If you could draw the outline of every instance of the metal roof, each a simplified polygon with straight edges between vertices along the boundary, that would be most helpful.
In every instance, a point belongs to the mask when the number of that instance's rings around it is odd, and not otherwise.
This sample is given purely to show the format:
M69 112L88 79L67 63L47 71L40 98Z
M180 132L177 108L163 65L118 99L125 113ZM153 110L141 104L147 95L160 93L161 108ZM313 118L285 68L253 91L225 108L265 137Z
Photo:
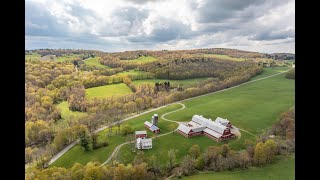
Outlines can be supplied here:
M153 124L148 121L144 121L146 122L144 124L148 126L150 128Z
M143 134L147 134L148 133L144 130L145 131L135 131L135 135Z
M219 138L223 135L221 134L220 134L208 128L207 128L203 130L205 131L203 132L205 132L213 136L214 137Z
M220 118L222 117L217 117L215 121L215 122L220 123L223 125L227 125L230 121L226 119Z
M154 131L159 129L157 126L153 125L149 128L151 131Z
M182 131L183 133L188 134L190 131L192 129L183 124L180 124L178 128L178 130Z
M224 131L227 127L220 124L214 121L207 119L202 116L196 115L195 114L192 118L192 122L193 121L201 125L202 126L204 126L221 134L223 134Z

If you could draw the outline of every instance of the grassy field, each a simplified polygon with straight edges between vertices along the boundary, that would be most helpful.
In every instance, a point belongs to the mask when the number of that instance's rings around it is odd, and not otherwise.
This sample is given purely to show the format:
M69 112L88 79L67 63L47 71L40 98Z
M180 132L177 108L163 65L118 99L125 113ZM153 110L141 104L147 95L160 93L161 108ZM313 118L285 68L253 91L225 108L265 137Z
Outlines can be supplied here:
M31 55L25 55L25 60L36 60L40 59L41 55L40 57L40 54L36 53L32 53Z
M208 96L183 102L187 108L179 112L167 115L167 118L179 121L189 121L195 113L211 119L216 119L217 116L226 118L232 122L236 126L251 132L251 133L258 134L262 133L262 129L269 127L276 121L281 112L285 111L294 105L295 88L294 84L295 80L286 79L284 74L260 81L259 81L226 91L215 94L208 95Z
M226 172L217 172L205 174L201 174L182 178L184 180L212 180L210 179L219 180L248 180L246 179L255 180L267 180L272 179L291 180L295 179L295 160L294 156L292 156L285 159L283 158L277 162L273 164L268 165L261 167L256 167L250 168L246 170L228 171Z
M165 82L169 81L171 84L172 85L180 85L184 88L189 87L193 85L195 85L200 82L203 81L210 79L213 79L211 78L193 78L195 79L178 80L173 80L157 79L153 79L137 80L133 81L133 84L137 86L144 84L153 84L153 86L156 82L160 83L161 82Z
M77 117L75 118L79 117L82 117L86 115L86 113L74 111L72 111L69 109L68 102L66 101L64 101L57 105L57 106L61 111L61 115L62 119L68 119L72 116Z
M124 61L138 63L147 63L157 61L157 59L151 56L142 56L136 59L130 60L121 60Z
M110 67L100 64L99 59L101 57L95 57L93 58L89 58L83 61L86 65L99 67L102 68L110 69Z
M186 109L167 115L166 118L178 121L190 121L193 114L200 114L212 119L214 119L218 116L229 119L235 126L249 131L255 134L261 133L263 129L271 126L277 119L281 112L285 111L294 105L294 80L285 79L284 75L279 75L271 78L249 84L230 90L183 102L186 106ZM228 143L231 148L236 149L243 149L243 142L247 139L256 139L252 135L242 132L240 139L234 139L227 142L215 142L206 137L194 137L188 139L176 133L170 134L153 140L153 148L144 152L146 156L156 155L159 159L160 166L165 167L167 160L167 152L172 148L178 149L177 158L179 162L193 144L199 144L202 152L210 145L219 145L224 143ZM150 119L153 113L158 113L160 117L163 113L182 108L178 103L167 107L130 120L125 123L131 125L136 130L144 130L143 122ZM62 159L58 159L54 165L68 166L78 161L75 154L79 154L80 148L76 146L66 153ZM96 150L81 156L89 156L84 160L96 160L102 162L109 158L111 151ZM135 153L128 151L129 147L125 146L120 151L117 158L118 161L125 163L131 162L135 155ZM169 132L169 127L171 123L159 119L159 125L161 133ZM115 136L108 139L118 139L114 142L120 143L125 141L119 136ZM278 73L273 69L266 71L258 76L263 77L265 73ZM154 135L148 131L148 136Z
M91 98L98 97L96 98L103 97L119 96L132 93L131 89L126 86L126 84L122 83L118 84L114 84L102 86L91 88L86 89L86 97Z
M225 60L240 61L245 61L245 59L243 58L236 58L225 55L217 54L203 54L205 58L206 57L213 57L220 58Z
M72 61L79 58L81 56L79 55L73 54L71 55L64 55L56 58L55 61L59 62Z
M73 118L76 119L83 117L87 115L87 113L74 111L69 110L68 102L67 101L63 101L57 105L57 108L59 108L61 112L61 115L62 119L55 124L55 127L58 129L64 129L65 126L66 128L66 122L67 124L69 120Z
M276 74L282 72L283 72L291 68L292 67L273 67L275 68L267 67L269 68L264 68L263 71L264 72L260 75L254 77L249 80L254 80L260 78L272 75L272 74Z
M148 72L136 70L127 70L129 71L125 71L115 74L120 76L127 75L142 75L148 73Z
M52 164L50 166L66 167L67 168L71 167L75 164L74 163L78 162L82 164L85 164L90 161L98 161L102 162L108 158L116 147L120 144L125 141L125 137L123 136L115 135L115 129L114 127L113 133L111 137L107 137L106 132L106 131L101 132L98 137L98 141L106 141L110 144L108 146L97 149L93 151L84 151L79 144L75 146L64 155ZM117 138L112 138L114 136Z

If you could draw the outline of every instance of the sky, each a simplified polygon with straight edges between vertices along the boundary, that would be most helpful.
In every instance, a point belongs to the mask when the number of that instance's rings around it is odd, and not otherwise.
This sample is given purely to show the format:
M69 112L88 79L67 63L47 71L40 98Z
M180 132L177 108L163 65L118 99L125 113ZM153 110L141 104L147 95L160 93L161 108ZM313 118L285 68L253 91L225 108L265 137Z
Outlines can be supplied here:
M25 0L25 50L45 48L60 49L88 49L101 50L107 52L114 52L134 50L169 50L211 48L229 48L266 53L295 53L295 0L289 0L172 0L53 0Z

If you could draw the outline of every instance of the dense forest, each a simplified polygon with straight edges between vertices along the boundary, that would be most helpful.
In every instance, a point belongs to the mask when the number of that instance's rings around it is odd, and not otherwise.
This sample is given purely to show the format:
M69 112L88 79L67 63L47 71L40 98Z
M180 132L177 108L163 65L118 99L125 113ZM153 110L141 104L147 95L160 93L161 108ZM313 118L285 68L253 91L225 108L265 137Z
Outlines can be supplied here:
M239 152L232 149L226 144L221 146L209 146L202 154L199 145L195 144L188 150L189 155L185 156L181 163L176 163L176 155L177 151L174 149L169 150L164 156L168 156L167 168L160 168L157 159L161 157L152 156L148 158L145 156L143 151L139 151L131 164L125 165L117 163L113 165L101 166L101 164L96 162L90 162L85 165L77 163L72 167L68 169L59 167L55 167L44 169L40 167L30 167L26 169L26 179L155 179L175 176L178 177L191 175L199 171L208 171L215 172L236 169L246 169L251 166L261 166L273 162L280 155L285 156L295 152L295 112L293 107L282 114L279 121L271 128L259 136L255 142L248 140L244 142L245 149Z
M44 56L49 55L64 56L68 54L76 54L89 55L85 58L98 57L101 64L106 65L111 68L94 67L84 63L82 58L77 64L71 61L60 62L52 60L25 60L25 151L26 155L25 164L36 163L42 168L51 157L76 139L80 139L86 149L92 149L88 145L94 142L94 131L101 126L113 124L133 113L140 112L150 108L154 108L177 101L231 87L247 81L252 77L262 72L264 68L254 61L235 61L227 60L216 57L205 57L200 53L218 53L227 55L231 57L254 58L261 58L263 54L236 50L212 49L177 51L127 51L119 53L104 53L99 51L71 50L56 50L44 49L33 51L27 51L26 54L38 53ZM106 85L124 83L133 93L125 95L89 99L86 95L86 89ZM170 84L170 80L192 79L200 77L210 77L212 78L184 89ZM87 115L77 118L73 117L64 122L61 116L61 110L56 106L65 100L68 105L68 110L75 112L82 112ZM134 85L133 80L152 78L165 79L169 80L169 84L151 84ZM130 69L144 71L144 74L130 75L118 75L117 73ZM149 62L137 62L133 60L142 56L151 56L157 60ZM104 168L105 171L116 171L116 167ZM76 169L84 171L85 166L77 165ZM100 169L95 164L91 164L87 167ZM129 168L140 168L145 165L137 165ZM93 143L96 148L107 145L101 145ZM60 169L62 174L71 171Z

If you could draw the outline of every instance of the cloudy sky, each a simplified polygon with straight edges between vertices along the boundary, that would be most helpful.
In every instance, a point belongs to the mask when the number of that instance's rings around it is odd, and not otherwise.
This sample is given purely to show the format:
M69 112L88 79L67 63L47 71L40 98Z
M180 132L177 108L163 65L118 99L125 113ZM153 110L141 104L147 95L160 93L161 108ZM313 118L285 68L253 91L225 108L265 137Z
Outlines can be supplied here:
M25 0L25 49L51 48L94 49L108 52L143 49L161 50L166 49L188 49L221 47L270 53L279 52L295 53L295 0L289 0L173 0L53 0Z

